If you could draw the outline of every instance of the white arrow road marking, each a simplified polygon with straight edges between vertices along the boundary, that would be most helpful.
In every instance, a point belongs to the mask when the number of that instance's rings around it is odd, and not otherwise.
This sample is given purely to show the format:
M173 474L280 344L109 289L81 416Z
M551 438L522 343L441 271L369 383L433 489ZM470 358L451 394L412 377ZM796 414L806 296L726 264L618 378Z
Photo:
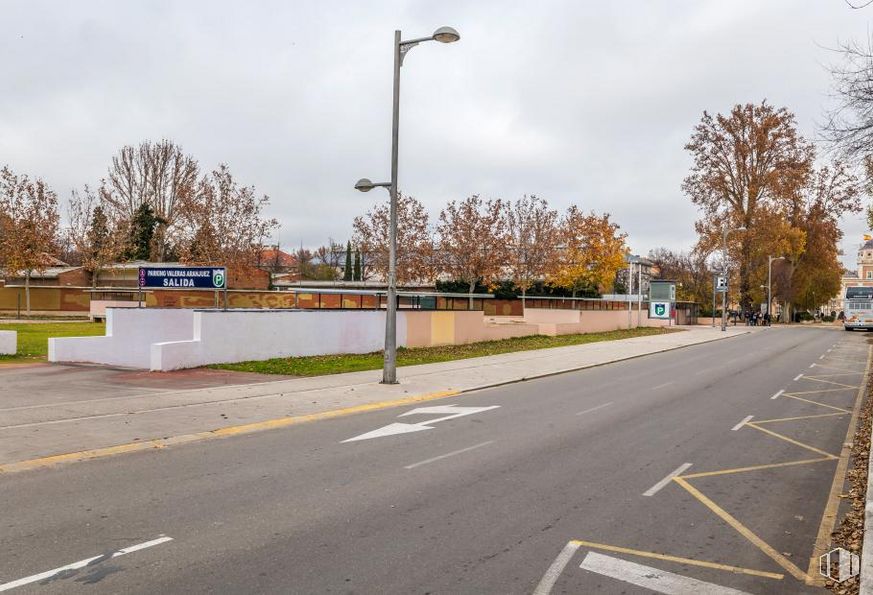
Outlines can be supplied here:
M726 587L635 563L589 551L580 566L582 569L638 586L659 593L671 595L749 595L745 592Z
M432 424L498 408L501 406L471 407L461 407L453 405L439 406L417 408L402 414L397 417L403 417L416 414L449 414L442 417L413 424L397 422L343 441L342 443L364 440L398 434L409 433L432 429Z
M115 558L141 550L168 542L173 540L173 538L164 536L156 539L127 547L108 554L99 555L76 562L41 573L6 583L0 584L0 592L5 591L51 578L65 571L80 569L99 561Z

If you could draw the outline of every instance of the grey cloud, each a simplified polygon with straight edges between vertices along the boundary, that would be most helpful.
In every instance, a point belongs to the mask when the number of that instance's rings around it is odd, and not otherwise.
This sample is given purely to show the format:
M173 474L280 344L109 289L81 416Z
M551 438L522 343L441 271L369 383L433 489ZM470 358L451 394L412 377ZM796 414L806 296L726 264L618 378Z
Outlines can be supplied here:
M207 168L226 161L240 180L271 196L285 244L315 244L349 236L352 218L385 197L384 193L357 194L351 186L358 177L387 178L389 164L392 31L399 26L407 36L427 35L439 25L454 25L462 34L460 44L426 44L412 50L402 71L401 188L421 199L434 214L446 200L474 193L511 198L534 192L562 208L573 201L585 208L610 212L629 234L632 248L640 252L662 245L681 250L693 244L695 210L678 188L690 165L682 147L703 110L724 111L737 102L767 100L794 110L803 133L812 138L828 100L829 76L822 66L835 58L826 49L841 39L865 37L870 11L854 11L838 0L799 4L791 1L544 2L228 2L38 2L15 0L4 4L4 23L0 33L0 75L7 90L0 97L0 162L47 179L64 198L72 188L99 180L119 145L164 137L178 141ZM846 249L850 253L865 223L853 217L845 221Z

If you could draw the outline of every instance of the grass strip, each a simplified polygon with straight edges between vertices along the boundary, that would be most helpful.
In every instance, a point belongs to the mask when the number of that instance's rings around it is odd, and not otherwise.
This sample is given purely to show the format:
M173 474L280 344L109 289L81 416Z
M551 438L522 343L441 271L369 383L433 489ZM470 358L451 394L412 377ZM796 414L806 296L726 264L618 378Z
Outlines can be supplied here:
M468 344L418 348L398 348L397 366L406 366L449 361L523 351L575 345L645 336L658 335L673 331L669 329L642 327L627 330L555 336L536 335ZM266 360L214 365L209 367L227 370L296 376L316 376L378 369L382 367L383 355L381 351L365 354L350 354L278 358Z
M17 353L13 355L0 355L0 364L7 363L22 363L38 361L44 361L47 356L49 337L105 336L105 323L79 322L58 322L56 323L40 323L0 324L0 331L16 331L18 335Z

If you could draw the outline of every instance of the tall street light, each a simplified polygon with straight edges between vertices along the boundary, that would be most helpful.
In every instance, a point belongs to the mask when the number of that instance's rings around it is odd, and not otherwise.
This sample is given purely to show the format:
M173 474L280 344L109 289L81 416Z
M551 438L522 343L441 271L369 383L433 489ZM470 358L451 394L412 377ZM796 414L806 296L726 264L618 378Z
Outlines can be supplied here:
M431 36L402 41L400 29L395 31L394 40L393 112L392 121L391 182L374 183L364 177L354 185L357 190L367 192L375 187L387 187L390 194L389 261L386 322L386 327L382 384L396 384L396 310L397 306L396 289L397 192L398 172L399 105L400 70L405 56L412 47L427 41L437 41L443 43L451 43L459 40L460 36L456 30L450 27L440 27Z
M727 320L726 314L727 298L727 289L729 285L728 280L728 269L727 258L728 254L727 247L727 238L729 233L746 231L746 227L742 226L732 229L725 227L723 231L723 240L722 244L724 259L724 266L723 273L726 285L725 290L722 295L722 323L721 328L722 332L726 332Z
M768 298L767 305L766 314L770 316L770 320L772 321L771 309L772 303L772 282L771 278L772 274L772 262L775 260L782 260L786 257L783 256L775 257L768 255L768 267L767 294Z

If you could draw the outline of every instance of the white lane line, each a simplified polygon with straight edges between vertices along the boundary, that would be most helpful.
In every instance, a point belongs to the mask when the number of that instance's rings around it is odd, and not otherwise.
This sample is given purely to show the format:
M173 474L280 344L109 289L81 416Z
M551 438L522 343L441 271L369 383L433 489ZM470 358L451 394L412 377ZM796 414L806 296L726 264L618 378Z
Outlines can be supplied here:
M495 441L491 440L462 449L457 450L412 464L404 467L406 469L411 469L447 458L453 456L474 450L493 443Z
M613 404L612 402L608 402L603 404L602 404L576 413L577 416L592 412L600 409L604 408Z
M820 356L819 359L821 360L825 358L825 355L824 354Z
M571 541L567 543L557 557L550 566L532 594L534 595L549 595L552 588L562 572L580 546L580 545Z
M831 349L827 349L827 353L833 352L832 351L832 347Z
M810 364L809 368L813 368L817 365L815 363L811 363L813 364Z
M118 557L168 542L174 540L171 537L163 536L156 539L126 547L111 553L96 556L75 562L71 564L53 569L48 571L6 583L0 584L0 592L10 590L22 586L48 579L60 573L71 570L76 570L87 566L95 562Z
M684 463L653 486L650 489L643 493L643 496L652 496L655 494L672 481L673 477L677 476L693 465L690 463Z
M702 594L713 595L749 595L745 592L692 578L594 552L588 552L579 568L641 587L651 591L673 595L698 595Z
M742 420L736 425L730 430L734 431L738 431L740 429L755 416L749 415Z
M771 400L775 400L776 399L784 393L786 391L783 389L781 389L771 397Z
M675 383L675 381L671 381L656 386L651 389L652 390L657 390L673 384Z
M799 374L793 379L793 381L797 381L801 379L803 377L803 373Z

